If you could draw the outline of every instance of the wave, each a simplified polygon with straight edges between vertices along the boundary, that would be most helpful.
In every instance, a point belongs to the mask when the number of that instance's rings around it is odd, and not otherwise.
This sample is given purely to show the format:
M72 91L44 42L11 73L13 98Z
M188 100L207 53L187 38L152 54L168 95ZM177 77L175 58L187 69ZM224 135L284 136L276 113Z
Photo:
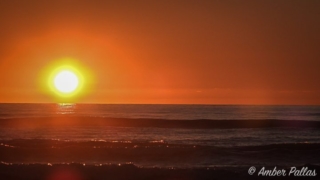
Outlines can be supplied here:
M210 120L206 119L188 120L177 120L155 119L139 119L117 118L88 117L76 116L69 116L65 115L63 116L41 117L27 118L23 118L1 119L0 124L2 127L7 126L17 127L20 126L34 126L38 127L53 126L104 126L127 127L146 127L169 128L177 128L200 129L233 128L275 128L279 127L298 128L320 128L320 121L292 120L277 120L271 119L249 120Z
M223 165L229 166L233 165L236 166L248 164L255 165L298 165L306 163L316 164L320 162L320 158L318 155L320 152L320 143L301 143L261 145L261 146L222 147L191 145L172 144L161 141L157 142L135 142L129 141L115 142L101 141L97 140L82 142L72 141L34 139L17 139L13 140L1 141L0 148L0 157L1 161L13 163L84 163L88 164L111 163L117 163L124 164L129 162L146 167L165 167L169 166L178 167L205 167Z

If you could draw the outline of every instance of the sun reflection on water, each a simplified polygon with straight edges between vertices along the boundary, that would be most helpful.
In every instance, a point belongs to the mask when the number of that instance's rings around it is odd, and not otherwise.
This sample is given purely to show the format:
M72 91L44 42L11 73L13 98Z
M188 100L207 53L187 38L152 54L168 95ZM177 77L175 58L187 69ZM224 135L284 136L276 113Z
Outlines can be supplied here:
M61 103L57 104L57 109L56 113L62 115L68 115L75 114L76 106L76 104L74 103Z

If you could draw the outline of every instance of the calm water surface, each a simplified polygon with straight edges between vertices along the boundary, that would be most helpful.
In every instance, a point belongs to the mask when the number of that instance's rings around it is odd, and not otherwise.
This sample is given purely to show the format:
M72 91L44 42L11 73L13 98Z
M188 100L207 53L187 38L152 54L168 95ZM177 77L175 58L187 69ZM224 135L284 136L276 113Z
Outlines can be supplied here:
M130 118L172 119L191 120L201 119L220 120L227 120L266 119L289 120L305 120L320 121L320 106L259 106L237 105L133 105L99 104L0 104L0 118L33 117L37 117L54 116L64 114L75 116L98 117Z

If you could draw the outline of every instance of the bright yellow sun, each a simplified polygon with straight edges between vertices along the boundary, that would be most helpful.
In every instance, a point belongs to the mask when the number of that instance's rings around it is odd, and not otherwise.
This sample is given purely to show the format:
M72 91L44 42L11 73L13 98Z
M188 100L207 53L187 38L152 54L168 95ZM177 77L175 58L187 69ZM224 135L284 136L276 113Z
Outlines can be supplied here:
M75 73L69 70L62 70L55 75L54 80L54 86L59 92L68 94L73 92L78 88L79 84L79 79Z
M62 58L53 61L45 67L43 69L39 75L39 84L42 92L54 98L58 102L75 102L90 92L92 88L92 86L95 82L93 75L89 69L78 61L74 59L70 58Z

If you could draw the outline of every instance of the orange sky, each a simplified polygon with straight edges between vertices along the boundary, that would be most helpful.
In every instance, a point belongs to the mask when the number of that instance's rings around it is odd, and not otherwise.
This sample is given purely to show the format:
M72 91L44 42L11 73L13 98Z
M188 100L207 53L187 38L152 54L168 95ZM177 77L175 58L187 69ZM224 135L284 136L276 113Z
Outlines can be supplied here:
M232 104L320 104L320 15L319 11L320 1L316 0L303 1L299 0L255 1L212 1L169 0L153 1L61 0L46 1L38 0L0 0L0 102L55 102L54 95L42 93L39 87L39 75L41 71L56 60L66 57L74 58L93 73L95 80L89 92L77 100L81 103L149 103Z

